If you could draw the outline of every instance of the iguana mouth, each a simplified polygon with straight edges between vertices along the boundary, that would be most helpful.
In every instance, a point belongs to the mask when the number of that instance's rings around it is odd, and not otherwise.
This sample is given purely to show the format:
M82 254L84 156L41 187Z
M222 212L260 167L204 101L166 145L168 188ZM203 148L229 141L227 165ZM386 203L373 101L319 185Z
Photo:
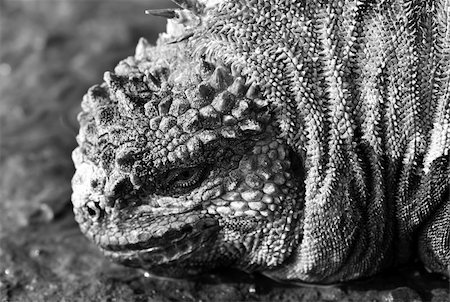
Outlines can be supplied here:
M167 246L181 242L191 235L192 235L193 229L191 225L185 225L178 229L169 229L166 233L159 237L154 238L150 238L149 240L132 243L121 245L120 244L112 245L111 244L102 246L101 247L106 250L115 251L131 251L148 250L150 251L163 249Z
M172 262L189 255L199 249L206 246L208 241L213 241L219 229L218 220L204 216L194 209L187 210L182 213L155 216L150 212L144 213L140 210L137 216L131 208L127 211L121 211L119 220L113 213L110 217L104 217L102 232L91 234L92 238L101 249L105 255L128 266L144 266L149 267Z
M213 241L219 229L217 221L211 218L202 218L193 224L188 223L182 224L174 228L169 227L160 237L153 237L147 240L139 242L122 245L109 245L102 247L105 255L110 257L114 260L129 266L149 268L181 260L188 257L192 254L208 245L207 243ZM155 221L155 226L159 226L160 221Z
M146 227L149 231L140 233L136 236L137 241L130 241L127 243L121 243L115 242L107 244L101 243L99 244L104 250L111 251L123 251L127 252L132 251L149 250L163 250L172 246L180 245L189 241L195 241L201 237L200 235L206 233L211 234L219 228L216 220L211 218L197 218L199 219L192 224L190 221L186 222L186 220L192 220L192 218L186 216L197 216L197 213L190 213L174 215L169 215L158 217L152 220L151 224ZM172 223L167 224L168 218L177 219L177 221ZM178 221L182 221L181 225Z

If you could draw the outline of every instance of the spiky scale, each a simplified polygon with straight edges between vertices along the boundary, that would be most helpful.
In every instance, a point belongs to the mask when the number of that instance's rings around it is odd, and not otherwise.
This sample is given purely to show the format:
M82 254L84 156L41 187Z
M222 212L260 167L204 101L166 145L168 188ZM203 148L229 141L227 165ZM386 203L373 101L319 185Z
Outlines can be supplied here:
M168 114L172 103L172 98L170 97L166 97L161 101L159 102L158 107L158 111L160 116L163 116Z
M228 89L229 92L238 97L244 95L247 89L245 85L245 80L241 77L237 77Z
M219 91L223 90L224 89L232 82L232 78L231 76L226 69L220 66L219 65L214 71L209 80L209 84L215 89Z
M227 91L225 91L216 96L211 104L215 109L216 110L222 113L226 113L230 111L233 107L235 104L235 99L234 95Z
M205 130L198 134L198 137L202 143L206 145L207 144L217 141L219 137L217 133L213 131L207 130Z
M212 105L207 105L199 110L199 114L201 117L203 127L208 128L213 128L217 127L217 125L221 123L221 116L215 109Z
M168 113L169 114L173 116L179 116L183 114L190 108L190 104L189 103L186 99L182 98L176 98L178 99L173 100L170 106Z
M190 109L185 112L185 113L178 117L178 124L182 125L184 131L188 132L189 133L199 130L201 127L200 116L198 110L194 109Z

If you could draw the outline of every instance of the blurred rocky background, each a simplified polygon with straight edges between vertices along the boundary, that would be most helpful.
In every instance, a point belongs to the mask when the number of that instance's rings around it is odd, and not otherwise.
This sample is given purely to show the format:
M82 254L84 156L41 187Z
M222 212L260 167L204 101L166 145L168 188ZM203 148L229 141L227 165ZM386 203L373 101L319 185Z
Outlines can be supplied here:
M161 280L137 270L128 269L108 262L80 233L72 215L70 201L71 188L70 180L74 171L70 153L74 149L78 124L76 118L82 96L91 85L101 82L104 71L113 69L120 60L134 53L134 48L141 35L153 43L165 26L165 20L144 15L144 9L172 7L171 1L114 0L0 0L0 302L13 301L423 301L449 301L448 281L438 276L428 274L415 264L370 279L331 287L303 286L299 284L279 284L258 275L249 275L233 271L221 271L193 280Z

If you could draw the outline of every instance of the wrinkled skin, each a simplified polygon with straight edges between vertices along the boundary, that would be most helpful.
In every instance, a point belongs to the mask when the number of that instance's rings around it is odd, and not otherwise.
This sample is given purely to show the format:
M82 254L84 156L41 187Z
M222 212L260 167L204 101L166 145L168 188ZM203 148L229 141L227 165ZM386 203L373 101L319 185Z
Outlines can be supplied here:
M232 265L243 268L272 267L281 263L299 239L300 211L303 191L301 187L302 168L300 159L279 136L267 103L260 99L257 91L249 92L244 78L233 78L228 67L214 65L201 60L190 63L174 54L181 51L181 47L174 46L168 49L148 48L147 53L151 56L140 60L130 58L116 68L116 73L105 75L106 84L92 87L83 102L83 112L78 116L82 127L77 138L80 145L72 154L77 170L73 179L75 216L83 231L111 258L127 265L145 268L159 274L176 276L192 273L222 265ZM141 68L151 63L152 79L130 70Z

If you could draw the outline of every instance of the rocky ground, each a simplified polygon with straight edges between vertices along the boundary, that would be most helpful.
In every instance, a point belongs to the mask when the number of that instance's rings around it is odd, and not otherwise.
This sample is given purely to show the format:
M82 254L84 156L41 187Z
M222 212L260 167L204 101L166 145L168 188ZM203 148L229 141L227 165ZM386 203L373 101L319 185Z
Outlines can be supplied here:
M70 208L70 181L73 171L70 155L74 147L77 129L76 114L80 109L80 100L89 86L100 81L105 70L111 70L120 59L132 54L138 38L143 36L153 42L163 27L163 21L143 14L144 9L154 7L166 7L171 4L167 1L22 0L0 0L0 189L0 302L13 301L421 301L449 301L449 281L425 272L417 265L398 269L367 280L330 287L306 287L299 284L279 284L258 275L248 275L234 271L220 271L191 280L161 280L140 271L128 269L108 262L79 232Z

